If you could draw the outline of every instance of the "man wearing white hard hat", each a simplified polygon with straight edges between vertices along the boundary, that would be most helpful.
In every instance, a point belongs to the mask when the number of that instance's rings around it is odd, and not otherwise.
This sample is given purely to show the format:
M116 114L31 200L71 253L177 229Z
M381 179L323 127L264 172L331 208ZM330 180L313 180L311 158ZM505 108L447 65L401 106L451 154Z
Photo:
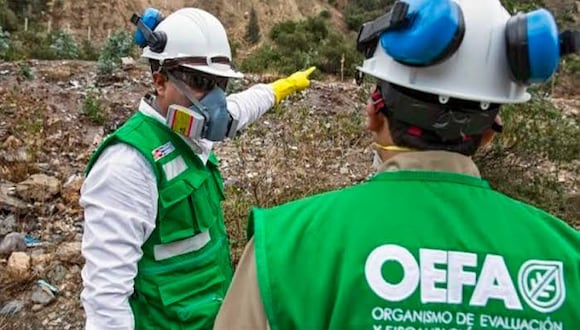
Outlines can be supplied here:
M188 8L176 11L164 19L156 9L148 9L142 16L134 15L131 20L137 27L135 42L144 49L142 56L149 59L155 91L142 99L138 110L122 127L106 138L90 159L80 201L86 212L82 251L86 261L82 274L84 287L81 297L86 314L86 329L206 329L211 327L231 280L233 270L221 203L224 198L223 181L212 147L214 143L224 140L254 121L290 94L308 87L310 74L315 68L297 73L268 85L259 84L239 93L226 97L224 93L228 79L241 78L242 74L233 69L230 46L223 26L214 16L200 9Z
M498 116L502 104L528 101L527 87L532 83L547 81L554 73L561 56L579 50L579 31L559 33L552 15L543 9L511 17L498 0L406 0L396 2L387 14L362 26L358 38L358 48L367 57L359 71L376 79L366 109L368 128L375 136L377 174L366 182L352 187L313 196L269 209L254 208L250 215L249 232L253 235L245 250L215 324L215 329L373 329L379 330L420 329L578 329L580 322L580 234L560 219L493 190L481 175L470 157L502 128Z

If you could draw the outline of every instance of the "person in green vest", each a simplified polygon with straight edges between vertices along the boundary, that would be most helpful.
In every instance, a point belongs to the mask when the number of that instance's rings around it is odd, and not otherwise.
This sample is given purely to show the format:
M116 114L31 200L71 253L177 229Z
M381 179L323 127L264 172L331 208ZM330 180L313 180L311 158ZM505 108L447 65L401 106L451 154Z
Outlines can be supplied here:
M292 93L307 88L314 67L268 84L258 84L242 92L226 97L224 93L228 79L242 78L242 74L233 69L230 46L224 28L217 18L202 10L193 8L180 9L164 19L157 10L149 8L142 16L134 15L131 20L137 27L135 40L143 49L143 57L149 59L155 91L142 99L137 112L102 142L89 161L80 200L85 218L82 251L86 263L82 271L83 287L81 298L86 315L86 329L210 329L230 283L233 270L221 203L224 199L223 179L218 168L218 160L211 150L214 144L225 139L256 120L268 110Z
M580 329L580 234L563 221L543 211L493 190L480 174L471 157L502 128L499 113L502 105L527 101L531 96L525 91L530 84L547 81L556 71L560 57L578 49L579 31L559 33L552 15L543 9L511 16L497 0L408 0L396 2L386 14L362 26L356 44L366 58L359 70L377 81L366 106L367 126L375 138L378 173L365 182L354 186L309 197L268 209L254 208L249 217L249 240L213 329L292 329L445 330L492 329L505 330Z

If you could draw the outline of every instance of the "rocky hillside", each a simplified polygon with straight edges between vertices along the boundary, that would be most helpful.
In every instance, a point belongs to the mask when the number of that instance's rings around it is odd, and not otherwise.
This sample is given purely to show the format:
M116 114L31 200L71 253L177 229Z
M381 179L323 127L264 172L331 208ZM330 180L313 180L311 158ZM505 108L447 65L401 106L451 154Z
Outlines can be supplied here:
M39 23L47 27L50 20L52 28L69 28L80 37L88 36L90 27L91 38L101 40L107 36L109 31L121 28L132 29L128 21L133 12L139 12L148 7L155 7L167 14L177 9L188 6L203 8L221 19L233 40L241 40L245 32L249 18L249 13L253 7L256 10L261 31L269 31L272 25L283 20L296 19L317 15L325 9L330 12L334 28L346 31L343 15L343 11L350 0L244 0L217 0L213 1L201 0L120 0L116 1L104 0L52 0L49 4L48 15L44 15ZM566 17L568 24L579 24L578 13L580 11L580 1L572 0L545 0L544 3L560 17ZM509 0L504 2L513 3L517 1ZM526 0L518 2L525 3L532 2Z
M121 0L117 1L101 0L55 1L51 3L48 17L52 18L52 28L69 28L80 36L87 36L90 26L92 37L99 39L106 37L109 31L119 28L132 28L128 21L133 12L139 12L148 7L154 7L160 9L165 14L186 6L198 7L206 10L220 18L233 38L241 38L244 34L249 18L249 13L253 7L256 10L261 30L268 31L273 24L282 20L295 19L317 15L323 10L331 11L335 28L344 29L344 25L341 10L346 4L346 0L335 1L336 5L330 5L324 0L249 0L241 1L217 0L213 1L199 0Z

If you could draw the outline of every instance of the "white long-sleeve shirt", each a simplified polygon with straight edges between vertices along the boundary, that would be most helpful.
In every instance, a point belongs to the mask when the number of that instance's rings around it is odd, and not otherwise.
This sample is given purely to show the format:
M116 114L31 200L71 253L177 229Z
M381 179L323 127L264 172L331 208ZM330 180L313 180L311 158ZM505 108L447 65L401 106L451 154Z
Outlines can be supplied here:
M149 162L134 148L125 144L116 144L105 149L92 168L81 189L80 205L84 208L84 231L82 245L82 252L86 262L82 270L83 288L81 299L86 315L86 329L134 329L134 319L129 303L129 298L133 291L138 262L142 256L141 247L155 229L157 212L158 194L155 175ZM239 122L240 129L255 121L275 104L275 97L271 85L258 84L247 90L227 97L228 110ZM191 145L205 165L213 146L213 141L201 140ZM139 111L164 123L164 118L154 109L142 100L139 107Z

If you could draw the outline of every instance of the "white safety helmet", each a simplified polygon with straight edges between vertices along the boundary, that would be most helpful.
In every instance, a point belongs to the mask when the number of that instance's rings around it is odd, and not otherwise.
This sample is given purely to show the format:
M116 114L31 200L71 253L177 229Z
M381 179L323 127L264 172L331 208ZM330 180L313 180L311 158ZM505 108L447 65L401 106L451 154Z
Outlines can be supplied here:
M453 0L443 1L421 0L398 1L395 7L402 5L399 11L381 21L377 20L362 27L359 33L359 50L367 50L367 57L359 71L384 81L418 91L437 95L443 100L453 98L481 102L483 108L490 103L500 104L525 102L531 98L526 89L532 83L548 80L557 69L560 53L557 28L552 16L545 9L512 17L498 0ZM413 52L422 56L440 46L437 42L446 39L450 49L439 48L442 54L429 63L413 62ZM374 47L361 46L361 39L375 39ZM386 32L376 27L380 25L390 24L394 28ZM396 24L405 22L413 27L399 29ZM408 43L415 43L408 48Z
M243 74L233 69L232 64L232 58L230 46L225 29L218 19L206 11L195 8L185 8L176 11L159 22L152 33L159 35L164 34L164 47L158 47L148 44L143 50L142 57L159 61L162 63L168 60L179 60L179 65L200 71L215 76L231 78L242 78Z

